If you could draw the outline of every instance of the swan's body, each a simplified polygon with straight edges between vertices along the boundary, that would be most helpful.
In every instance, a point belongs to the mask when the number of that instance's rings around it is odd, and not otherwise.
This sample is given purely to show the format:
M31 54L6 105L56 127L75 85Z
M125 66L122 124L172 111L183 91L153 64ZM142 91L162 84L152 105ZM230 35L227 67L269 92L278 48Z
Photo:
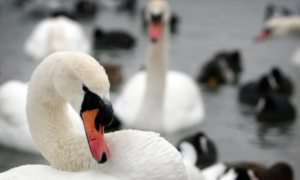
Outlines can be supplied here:
M149 27L150 39L150 53L147 65L147 71L142 71L133 76L125 85L123 91L120 96L114 104L115 110L115 115L128 127L133 127L139 129L156 131L161 132L171 133L190 127L200 124L203 120L204 116L204 109L201 97L200 91L191 77L183 73L174 71L167 71L167 58L169 29L168 28L169 12L167 5L157 4L148 8L150 12L146 13L149 21L150 16L161 17L157 25L153 22L148 22L154 27ZM162 24L161 33L159 30L159 23ZM152 29L153 28L153 35L151 35Z
M27 90L28 84L17 81L10 81L3 84L0 88L0 145L17 150L27 152L40 154L40 153L31 136L28 125L25 108L26 108L26 102ZM76 129L82 132L84 131L82 121L78 115L70 105L68 108L68 113ZM22 141L18 140L22 137Z
M91 44L84 31L82 26L79 23L66 17L60 16L55 18L48 18L38 23L31 34L27 39L25 43L24 50L27 54L35 59L40 61L48 55L54 52L61 51L70 51L79 52L90 53L91 49Z
M164 92L165 96L163 100L164 117L163 122L164 131L169 132L173 132L182 129L190 127L190 126L201 122L204 116L203 107L202 102L198 99L195 98L199 97L199 90L195 86L194 82L191 78L183 73L178 72L174 71L168 71L166 78L166 86ZM145 71L141 71L132 77L126 84L120 97L115 104L115 112L117 116L121 119L125 126L132 127L137 123L135 119L143 103L145 95L146 87L147 74ZM160 129L154 129L152 130L160 131ZM147 122L146 121L144 126L147 126ZM146 127L140 127L145 129Z
M44 179L51 180L81 180L85 179L92 180L117 180L119 179L104 174L96 171L76 172L68 172L60 171L50 167L51 166L37 165L27 165L16 168L14 168L6 172L7 173L0 174L0 179L5 180L12 180L10 179L19 180L40 180Z
M47 57L37 68L34 72L30 81L28 88L26 111L31 134L42 154L50 163L52 168L44 171L39 177L50 179L62 179L66 176L55 173L54 169L74 172L94 170L105 175L125 180L140 179L148 180L152 179L181 180L187 180L186 171L179 152L169 143L162 138L156 133L131 130L120 131L103 135L103 126L109 125L113 117L113 112L109 100L109 81L102 66L93 58L83 53L65 52L58 52ZM67 114L67 101L80 114L84 123L86 135L72 128L70 118ZM37 174L39 173L33 170L27 174L25 174L19 179L36 179L31 173ZM14 174L22 171L22 167L13 170L14 172L7 171L3 176L14 177ZM31 165L30 169L43 168L41 165ZM96 118L94 112L97 112ZM90 176L86 175L85 179Z

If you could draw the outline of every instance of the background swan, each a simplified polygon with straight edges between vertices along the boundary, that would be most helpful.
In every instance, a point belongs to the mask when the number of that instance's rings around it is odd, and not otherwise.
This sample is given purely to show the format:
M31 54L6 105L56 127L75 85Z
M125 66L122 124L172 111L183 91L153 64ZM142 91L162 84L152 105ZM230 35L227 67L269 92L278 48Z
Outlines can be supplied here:
M300 33L300 17L299 15L295 15L293 14L283 7L284 9L285 10L277 11L278 8L274 8L276 7L272 5L268 5L266 9L266 20L264 23L262 32L257 36L257 40L261 41L264 40L271 38L277 37L281 37L294 32L299 33ZM298 66L300 67L300 47L299 47L292 57L292 61Z
M25 152L35 153L40 154L40 153L32 138L28 125L25 109L26 109L26 102L27 90L28 84L18 81L9 81L0 86L0 145L17 150ZM71 118L73 124L76 129L82 132L84 131L82 121L78 115L73 108L69 104L68 109L68 113ZM22 141L19 139L22 138Z
M111 123L113 116L113 110L110 103L109 96L109 82L106 74L102 66L93 58L83 53L65 52L58 52L47 57L35 70L29 83L26 109L30 130L34 139L42 154L50 163L51 167L59 170L76 172L80 171L97 170L97 172L112 176L118 179L158 179L187 180L186 171L180 154L172 145L155 133L132 130L119 131L115 133L104 134L104 127ZM85 127L86 134L80 132L72 128L70 118L67 114L67 103L68 101L81 116ZM52 170L46 170L40 177L51 179L62 179L66 176L61 176ZM15 177L15 173L22 171L22 167L5 173L1 176ZM41 168L40 164L27 167L32 169ZM20 178L33 177L31 173ZM35 174L40 174L36 171L30 171ZM97 163L105 163L100 165Z
M82 27L79 23L75 21L63 16L57 17L51 17L41 21L36 26L29 37L27 39L25 43L24 48L25 53L34 58L35 60L40 61L48 55L54 52L59 51L72 51L79 52L90 53L91 49L91 44Z
M126 126L133 127L140 129L171 133L189 127L199 124L203 121L204 115L204 109L200 91L192 78L185 74L177 71L167 71L168 44L169 28L168 22L170 19L168 4L164 1L151 1L147 10L147 18L150 24L149 31L150 54L147 64L147 71L141 71L134 75L125 85L123 91L120 96L114 104L115 110L115 114Z

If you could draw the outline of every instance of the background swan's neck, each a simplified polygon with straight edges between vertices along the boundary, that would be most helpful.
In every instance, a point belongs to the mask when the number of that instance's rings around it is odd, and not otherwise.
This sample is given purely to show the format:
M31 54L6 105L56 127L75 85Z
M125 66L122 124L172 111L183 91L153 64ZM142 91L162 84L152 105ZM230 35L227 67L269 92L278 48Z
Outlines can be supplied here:
M51 32L50 39L50 52L52 53L65 50L64 49L63 36L63 22L62 22L63 20L59 18L53 19L53 22L54 20L52 27L50 34Z
M169 31L168 26L165 26L161 39L155 43L150 42L150 47L149 58L147 62L146 90L145 93L144 100L139 113L137 122L137 126L142 128L155 130L158 131L163 131L164 127L163 121L164 117L163 111L166 80L168 61L168 39ZM142 124L148 126L143 128Z
M44 64L49 69L44 69L44 73L35 73L30 82L28 91L26 111L29 125L32 136L40 151L45 158L50 162L51 166L57 169L67 171L81 171L91 169L97 165L91 154L85 135L86 134L81 133L74 128L67 112L67 104L65 100L57 94L53 85L51 77L47 77L53 72L50 64L49 66Z

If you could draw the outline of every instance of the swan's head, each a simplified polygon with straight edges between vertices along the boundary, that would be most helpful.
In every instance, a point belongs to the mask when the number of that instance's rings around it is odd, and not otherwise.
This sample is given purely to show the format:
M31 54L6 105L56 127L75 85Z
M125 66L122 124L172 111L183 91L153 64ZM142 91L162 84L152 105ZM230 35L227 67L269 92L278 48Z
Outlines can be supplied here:
M149 39L153 42L156 42L160 40L161 39L164 28L168 28L169 23L170 19L170 12L169 7L167 2L163 0L152 0L148 5L146 12L146 20L148 21L149 27L148 31L149 35Z
M41 63L51 63L55 62L55 67L52 73L53 78L52 80L56 92L64 99L71 104L74 109L79 113L82 118L87 138L91 152L95 160L99 163L105 163L109 156L108 148L104 136L104 127L109 125L113 119L113 110L109 96L109 89L110 85L104 69L95 59L88 55L83 53L63 52L59 52L51 55Z
M288 18L282 17L278 17L280 18L273 18L267 21L266 22L263 29L259 35L257 36L257 40L261 41L269 38L276 37L280 37L288 34L293 31L293 20Z

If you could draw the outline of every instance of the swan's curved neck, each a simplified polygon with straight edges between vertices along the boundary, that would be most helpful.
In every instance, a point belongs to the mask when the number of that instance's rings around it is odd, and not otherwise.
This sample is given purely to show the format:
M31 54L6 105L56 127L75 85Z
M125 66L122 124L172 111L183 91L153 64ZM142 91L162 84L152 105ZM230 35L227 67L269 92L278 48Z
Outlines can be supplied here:
M62 20L59 18L53 19L53 22L54 20L52 27L50 34L51 32L50 39L50 52L52 53L60 51L63 51L64 49L63 37L62 35L63 27L62 29L63 24Z
M166 80L168 60L168 44L169 28L167 24L163 29L162 37L159 41L154 43L150 42L149 58L147 62L147 73L146 86L146 90L143 103L140 110L137 123L147 124L146 129L151 129L159 131L162 131L164 126L163 121L164 116L163 112L165 88L166 84ZM147 121L147 123L144 122Z
M47 77L53 72L50 65L49 68L43 73L38 74L38 78L33 76L30 82L28 89L26 112L30 130L33 138L43 156L50 162L51 166L57 169L67 171L81 171L91 169L97 165L91 154L85 134L81 133L74 128L67 112L67 102L60 96L56 92L51 77Z

